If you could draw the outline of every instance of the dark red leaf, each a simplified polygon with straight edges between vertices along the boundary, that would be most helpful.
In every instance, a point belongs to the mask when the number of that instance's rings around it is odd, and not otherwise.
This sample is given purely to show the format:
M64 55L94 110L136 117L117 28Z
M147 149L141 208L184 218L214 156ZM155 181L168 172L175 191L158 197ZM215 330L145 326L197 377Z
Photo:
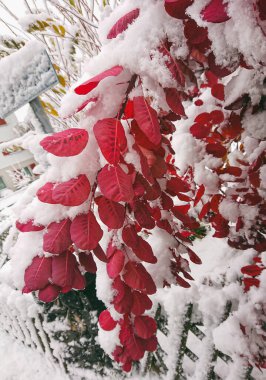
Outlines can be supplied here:
M71 288L77 290L81 290L85 289L86 285L86 281L84 275L82 275L78 267L76 266L75 265L74 271L74 275L73 282Z
M198 188L194 201L194 207L198 204L204 194L205 190L205 188L203 184Z
M256 265L249 265L241 268L241 272L244 274L246 274L250 276L259 276L263 270L264 269Z
M163 210L170 210L173 206L173 202L172 198L167 195L166 193L162 192L161 197L161 205Z
M92 91L93 89L97 87L100 82L104 79L111 76L116 76L120 74L123 70L123 66L115 66L99 74L92 78L75 88L75 92L79 95L85 95Z
M36 194L39 200L44 203L55 204L59 203L55 201L52 196L53 190L56 184L54 183L48 182L38 190Z
M211 121L215 124L219 124L223 122L224 120L224 115L222 111L220 110L215 110L213 111L209 114L209 116Z
M25 271L24 278L25 283L26 287L32 291L38 290L43 288L49 284L49 279L51 278L52 264L52 259L50 256L49 258L42 256L44 257L35 256L37 257L34 257L31 264L27 268Z
M160 48L159 47L159 51L163 54L164 58L166 58L165 63L166 66L170 72L174 80L183 87L185 84L185 76L183 71L184 69L184 65L180 63L182 62L177 60L171 55L171 54L166 45L167 44L162 44Z
M16 221L16 227L19 231L24 232L29 232L40 231L44 229L46 227L42 225L36 225L34 224L34 220L30 219L32 220L27 221L26 223L22 223L18 221Z
M101 246L98 244L96 248L93 251L93 252L97 258L101 261L106 263L107 262L107 258Z
M60 291L60 287L50 284L44 288L39 291L38 296L38 297L40 301L48 303L54 301L59 295Z
M178 177L172 177L171 179L167 181L167 186L166 184L167 192L169 192L173 196L180 192L188 192L190 189L189 185L182 179Z
M196 22L191 19L189 19L184 22L184 32L186 38L187 38L189 46L197 45L203 43L208 37L208 33L207 28L205 28L198 26Z
M139 201L135 201L134 204L133 208L134 210L134 215L136 220L141 227L147 229L153 229L155 226L155 222L150 213L149 209L144 202Z
M139 16L139 10L138 8L131 11L120 18L111 29L108 34L107 37L107 39L111 39L116 38L116 36L123 32L127 29L129 25L133 23L135 19Z
M200 258L196 255L194 251L193 251L188 247L187 246L187 250L190 260L195 264L201 264L202 262Z
M131 248L133 252L137 255L137 257L146 262L151 263L156 263L157 259L154 255L151 247L148 242L147 242L142 238L138 235L133 225L129 225L125 227L124 228L122 234L123 241L124 241L127 246Z
M181 101L180 94L175 88L167 88L165 89L164 89L166 97L166 101L169 107L172 111L178 115L180 115L186 117L185 111Z
M110 167L109 165L105 165L98 175L98 181L100 189L102 193L106 198L116 202L125 201L123 202L128 202L132 200L134 196L133 188L132 185L133 181L131 175L127 174L122 170L120 166L114 167Z
M147 339L151 338L156 332L157 328L157 325L154 319L148 316L136 316L134 322L134 327L136 335L138 335L140 338Z
M157 342L157 337L155 335L150 338L144 341L144 347L146 351L153 352L157 350L158 340Z
M184 226L190 229L194 229L199 228L200 225L199 224L195 219L191 217L187 214L183 214L185 213L180 208L180 206L174 206L172 209L173 214L184 224Z
M117 292L113 300L114 307L116 311L122 314L129 313L131 309L132 305L132 296L131 289L122 281L121 281L120 277L116 277L115 281L114 279L113 287Z
M165 9L168 14L173 17L179 19L183 19L188 17L186 14L186 10L188 6L190 6L193 2L193 0L165 0Z
M203 20L208 22L215 23L221 23L226 21L230 19L230 18L227 13L227 3L222 0L211 0L207 6L201 11L201 13Z
M200 139L204 138L208 136L211 130L211 126L209 125L210 126L203 125L199 123L195 123L190 127L190 131L193 136L198 139Z
M216 157L220 158L224 157L227 152L227 151L225 147L218 143L210 143L206 145L206 149L207 153L211 154Z
M55 254L60 254L67 250L72 243L70 232L70 227L71 223L70 219L64 219L58 223L54 222L49 225L47 231L44 235L43 240L43 250L50 253Z
M225 96L224 89L224 85L219 83L216 84L212 87L211 92L212 96L222 101L224 100Z
M121 123L118 119L108 118L109 119L104 119L97 122L94 126L93 130L98 144L103 155L110 164L117 165L120 160L120 153L124 153L127 148L127 141L125 135L124 129Z
M96 248L103 235L103 232L91 210L86 214L82 214L75 217L71 225L70 230L71 237L72 241L76 244L79 249L86 250L92 250Z
M116 250L112 256L109 260L107 264L107 272L109 277L114 279L115 278L119 275L122 270L124 266L125 258L124 252L120 250Z
M66 252L58 256L54 256L52 259L52 283L63 288L66 287L70 289L71 289L73 283L74 277L74 270L77 263L75 257L70 251L66 251Z
M100 219L102 220L105 225L112 229L118 229L122 227L124 223L125 217L125 207L122 205L116 202L114 202L104 197L100 197L98 201L98 211Z
M110 312L107 310L105 310L101 312L99 316L99 323L101 328L106 331L110 331L114 329L116 327L117 323L111 316Z
M131 312L132 313L135 315L141 315L147 310L151 309L152 305L152 301L150 299L147 295L137 291L132 291L132 296L133 298Z
M87 144L89 137L88 132L84 129L71 128L66 130L56 133L41 140L40 145L48 152L60 157L66 157L73 156L77 155L83 151Z
M148 140L152 142L154 145L158 145L160 143L161 139L160 126L158 120L156 111L151 107L143 96L137 96L139 97L134 97L133 101L134 107L134 115L139 127L146 136Z
M206 203L205 206L204 204L199 214L199 219L201 220L206 216L210 209L210 203Z
M77 177L65 182L59 184L55 186L52 193L52 197L55 202L61 204L65 206L77 206L81 204L87 200L90 193L90 184L88 179L86 175L82 174Z
M156 287L154 282L151 276L150 275L141 263L138 263L130 261L125 265L125 272L123 276L125 283L131 288L137 290L139 290L146 294L154 294L156 291Z
M80 263L84 269L88 272L92 273L96 273L97 269L95 262L91 253L81 252L79 252L79 259Z
M222 78L230 74L234 71L234 68L230 68L220 66L216 63L214 54L211 52L208 56L208 60L209 68L212 73L219 78Z
M180 276L177 274L175 274L175 276L177 284L181 286L181 287L188 288L192 286Z

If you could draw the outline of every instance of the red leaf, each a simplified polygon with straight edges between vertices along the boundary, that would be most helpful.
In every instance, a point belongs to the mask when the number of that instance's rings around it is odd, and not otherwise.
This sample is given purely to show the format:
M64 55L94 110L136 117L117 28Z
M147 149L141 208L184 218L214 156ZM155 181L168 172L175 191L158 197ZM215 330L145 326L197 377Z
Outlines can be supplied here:
M94 126L93 130L98 144L103 155L110 164L117 165L120 160L120 153L125 151L127 147L127 141L125 135L124 129L121 123L118 119L108 118L109 119L104 119L97 122Z
M203 206L199 214L199 219L202 220L206 215L209 211L210 209L210 205L211 204L207 203L204 205Z
M82 214L75 217L71 225L70 230L72 241L76 244L79 249L86 250L92 250L96 248L103 235L103 232L91 210L87 214Z
M188 6L190 6L193 2L193 0L165 0L165 9L168 14L173 17L179 19L184 19L188 17L186 14L186 10Z
M156 263L157 259L154 255L151 247L148 242L147 242L139 236L138 235L133 225L129 225L123 228L122 235L123 240L127 246L131 248L133 252L137 255L137 257L146 262L151 263Z
M224 100L225 96L224 89L224 85L219 83L216 84L212 87L211 92L212 96L222 101Z
M206 145L206 149L207 153L211 154L216 157L220 158L224 157L227 152L227 151L225 147L218 143L210 143Z
M60 287L50 284L44 288L39 291L38 296L38 297L40 301L48 303L54 301L59 295L60 291Z
M118 229L122 227L124 223L125 217L125 207L122 205L116 202L114 202L104 197L100 197L100 199L98 199L98 211L100 219L102 220L105 225L112 229Z
M181 277L177 274L175 274L175 276L177 284L181 286L182 287L187 288L191 287L191 285Z
M115 66L99 74L85 82L77 87L76 87L74 91L79 95L85 95L92 91L93 89L97 87L100 82L104 79L111 76L117 76L123 71L123 67L121 66Z
M149 141L151 141L154 145L158 145L160 143L161 139L160 126L158 120L156 111L147 103L146 99L142 96L138 96L133 99L134 107L134 115L139 127L142 131L147 137Z
M99 244L98 244L96 248L93 251L93 252L97 258L101 261L106 263L107 262L107 258L103 250Z
M186 117L185 111L180 98L179 91L178 91L174 88L168 88L164 89L166 96L166 101L169 107L172 111L178 115L180 115Z
M223 122L224 120L224 115L222 111L220 110L215 110L213 111L209 114L209 116L211 121L215 124L219 124Z
M211 125L207 126L197 123L195 123L190 127L190 131L193 136L198 139L200 139L204 138L208 136L211 130Z
M259 276L261 273L263 269L263 268L260 267L256 265L249 265L241 268L241 272L244 274L246 274L250 276Z
M198 188L194 201L194 207L198 204L204 194L205 190L205 188L203 184Z
M256 278L252 278L253 277L249 278L243 278L243 282L245 286L245 291L248 291L252 285L253 286L254 286L258 288L260 284L260 280Z
M114 329L116 327L117 323L111 316L110 312L107 310L105 310L101 312L99 316L99 323L101 328L106 331L110 331Z
M226 21L230 19L230 18L227 13L227 4L226 2L225 4L223 0L211 0L207 6L201 11L201 13L203 20L208 22L215 23L221 23Z
M177 82L179 84L183 87L185 84L185 76L182 69L184 65L180 65L180 61L178 61L173 57L168 49L165 44L162 44L159 50L167 60L166 59L165 64L172 76Z
M116 202L125 201L123 202L128 202L133 199L134 195L132 184L132 176L127 174L122 170L120 166L114 167L110 167L109 165L105 165L98 175L98 181L100 189L102 193L106 198Z
M32 219L25 223L22 223L18 221L16 221L16 227L19 231L24 232L29 232L40 231L44 229L46 227L42 225L35 225L33 220Z
M122 270L124 266L125 258L124 252L120 250L116 250L115 252L109 260L107 266L107 272L109 277L114 279L115 278L119 275Z
M136 220L141 227L147 229L153 229L155 226L155 222L153 218L152 218L149 210L145 203L140 201L135 201L133 206L134 214Z
M142 339L134 335L133 331L131 326L124 322L121 327L121 329L119 335L120 342L125 346L127 353L133 361L134 360L140 360L144 355L144 350L142 342Z
M194 251L193 251L188 247L187 246L187 250L190 260L195 264L201 264L202 262L200 258L196 255Z
M265 0L258 0L257 2L257 6L259 11L259 15L261 20L264 21L266 20L266 5Z
M44 203L54 204L58 204L57 203L53 198L52 196L53 190L56 184L54 183L48 182L38 190L36 194L39 200Z
M24 278L25 283L26 287L32 291L38 290L43 288L47 285L49 284L49 280L51 276L52 264L52 259L50 256L49 258L42 256L44 257L35 256L37 257L34 257L31 264L27 268L25 271Z
M97 269L95 262L91 253L81 252L79 252L79 259L80 263L84 269L88 272L92 273L96 273Z
M54 222L49 225L47 231L48 232L44 234L43 241L43 251L55 254L60 254L67 250L72 243L72 241L70 235L70 226L71 222L70 219L64 219L58 223Z
M73 282L71 288L77 290L81 290L85 289L86 285L86 281L84 275L82 275L80 271L76 265L74 268L74 275Z
M156 222L157 227L158 227L165 230L166 231L171 235L173 233L173 229L170 224L168 220L164 219L161 219Z
M94 104L98 99L97 97L93 97L88 99L80 105L74 112L70 114L63 118L67 118L73 116L74 114L79 112L85 108L88 104L93 102Z
M233 69L228 69L227 67L223 67L216 64L215 57L213 53L211 52L208 56L208 62L210 71L219 78L222 78L228 75L232 72L235 70Z
M125 107L124 112L124 118L127 119L133 119L134 117L134 112L133 101L129 99L128 100Z
M131 132L135 138L136 144L135 144L134 143L134 147L138 152L139 147L138 148L137 150L136 145L143 147L149 150L155 151L158 150L158 145L153 144L147 137L145 133L141 130L136 121L137 120L132 120L131 125Z
M83 151L87 144L89 137L88 132L84 129L71 128L66 130L56 133L43 139L40 144L46 151L60 157L66 157L73 156L77 155Z
M150 299L147 295L137 291L133 291L132 294L133 299L132 304L131 313L133 313L135 315L141 315L147 310L151 309L152 305L152 301Z
M147 339L151 338L156 332L157 328L157 325L154 319L148 316L136 316L134 322L134 328L136 333L140 338Z
M174 196L175 195L180 192L187 192L190 190L189 186L185 181L178 177L172 177L171 179L167 181L167 185L166 186L169 193Z
M145 339L144 346L145 350L151 352L152 352L156 351L158 343L157 338L156 336L152 336L152 337L146 340Z
M113 303L116 311L122 314L129 313L131 309L132 305L132 296L131 289L123 282L119 276L114 280L113 285L113 287L117 292L113 300Z
M125 272L123 276L125 283L131 288L137 290L139 290L146 294L154 294L156 291L156 287L154 282L151 276L150 275L141 263L138 263L130 261L126 264L125 268Z
M62 205L67 206L77 206L81 204L87 200L90 193L90 184L86 175L82 174L77 177L65 182L59 184L55 186L52 195L53 200Z
M161 205L163 210L170 210L173 206L173 202L172 198L167 195L166 193L162 192L161 197Z
M139 10L138 8L131 11L120 18L111 29L108 34L107 37L107 39L111 39L116 38L116 36L123 32L127 29L129 25L133 23L133 22L139 15Z
M70 289L71 289L73 283L74 277L74 270L77 263L75 257L70 251L66 251L66 252L58 256L54 256L52 259L52 283L63 288L66 287Z
M192 45L197 45L203 43L208 37L208 33L207 28L205 28L198 26L196 22L191 19L189 19L185 21L184 32L186 39L187 37L188 43L189 45L194 46Z
M186 214L184 214L180 208L182 206L174 206L172 209L173 214L184 224L184 226L190 229L194 229L199 228L200 225L199 224L195 219Z

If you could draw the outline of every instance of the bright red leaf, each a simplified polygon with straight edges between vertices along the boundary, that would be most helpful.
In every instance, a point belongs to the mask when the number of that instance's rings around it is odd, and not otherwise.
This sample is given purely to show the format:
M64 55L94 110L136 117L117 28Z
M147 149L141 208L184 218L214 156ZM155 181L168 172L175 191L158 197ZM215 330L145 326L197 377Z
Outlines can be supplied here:
M52 197L55 202L61 204L65 206L77 206L81 204L87 200L90 193L90 184L88 179L86 175L82 174L77 177L65 182L59 184L55 186L52 193Z
M103 223L107 226L112 229L118 229L122 227L124 223L125 217L125 211L126 211L124 206L116 202L114 202L104 197L100 197L97 202L98 204L98 210L99 216Z
M127 285L131 288L137 290L139 290L146 294L154 294L156 291L156 287L154 282L151 276L150 275L141 263L138 263L130 261L125 265L125 272L123 275L124 280Z
M32 220L27 221L26 223L22 223L18 221L16 221L16 228L21 232L29 232L40 231L44 229L46 227L42 225L36 225L34 224L34 220L30 219Z
M82 214L75 217L71 225L70 230L71 237L73 241L79 249L86 250L92 250L96 248L103 235L103 232L91 210L87 214Z
M44 235L43 240L43 250L50 253L55 254L60 254L67 250L72 243L70 235L70 227L71 223L70 219L64 219L58 223L54 222L48 226L47 231Z
M119 119L107 118L109 119L104 119L97 122L94 126L93 130L98 144L103 155L110 164L117 165L120 160L120 154L126 151L127 145L127 141L125 135L124 129Z
M137 122L139 127L146 136L148 140L152 142L154 145L158 145L160 143L161 139L160 126L158 120L156 111L149 105L146 99L142 96L137 96L139 97L134 97L133 101L134 105L134 116Z
M141 338L146 339L150 338L155 334L157 329L157 325L154 319L148 316L136 316L134 321L134 325L135 333Z
M106 198L116 202L125 201L123 202L128 202L132 200L134 196L132 184L132 176L124 172L120 166L112 167L108 165L105 165L98 175L98 182L100 189L102 193Z
M74 156L82 152L86 146L89 138L88 132L84 129L72 128L65 130L44 138L39 144L48 152L60 157L65 157Z
M66 251L66 252L60 255L52 257L52 283L63 288L66 287L70 290L72 287L73 282L74 278L74 271L75 267L77 264L75 256L70 251Z
M39 291L38 296L38 297L40 301L48 303L54 301L59 295L60 291L60 287L57 286L52 284L49 284L44 288Z
M201 12L202 17L205 21L213 23L221 23L226 21L230 19L229 15L227 13L227 3L222 0L211 0L209 3Z
M124 266L125 258L124 252L123 252L120 250L116 250L115 252L109 260L107 264L107 272L109 277L111 278L115 278L119 275L122 270Z
M117 323L111 316L110 312L107 310L105 310L101 312L99 316L99 323L101 328L106 331L110 331L114 329L116 327Z
M112 76L117 76L123 71L123 67L121 66L115 66L99 74L92 78L75 88L75 92L79 95L85 95L92 91L93 89L97 87L100 82L106 78Z
M34 257L31 264L27 268L25 271L24 278L25 283L26 287L32 291L38 290L43 288L49 284L49 279L51 278L52 264L52 259L50 256L49 258L42 256L44 257L35 256L37 257Z
M58 204L57 203L53 198L52 196L53 190L56 184L54 183L48 182L38 190L36 194L39 200L44 203L54 204Z
M147 310L151 309L152 305L152 302L149 297L145 294L137 291L132 291L132 304L131 313L133 313L135 315L141 315Z
M132 24L134 21L139 15L139 10L138 8L131 11L120 18L114 25L109 32L107 36L107 39L111 39L116 38L116 36L120 34L126 30L130 24Z

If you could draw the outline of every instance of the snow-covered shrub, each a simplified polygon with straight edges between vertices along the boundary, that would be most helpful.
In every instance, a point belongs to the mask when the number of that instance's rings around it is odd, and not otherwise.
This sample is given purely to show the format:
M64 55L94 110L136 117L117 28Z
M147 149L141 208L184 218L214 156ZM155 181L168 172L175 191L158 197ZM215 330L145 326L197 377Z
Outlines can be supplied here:
M90 61L86 68L87 73L71 93L65 97L61 111L64 118L83 110L84 115L78 128L66 130L41 139L39 151L44 161L43 150L47 152L48 170L30 188L18 209L19 217L16 226L20 233L16 244L11 251L15 282L25 292L38 291L39 299L46 302L52 301L61 293L85 288L84 272L97 272L97 295L108 308L100 314L99 325L105 332L106 349L125 371L129 371L133 362L141 359L146 351L157 350L156 323L152 315L152 296L157 289L175 284L188 288L191 279L189 261L200 264L200 260L191 248L190 236L199 228L201 219L212 224L217 238L228 237L228 244L239 249L254 248L258 253L254 264L243 267L245 290L260 286L265 263L261 264L261 253L265 248L265 203L265 143L264 139L265 99L264 95L266 46L265 31L266 8L263 1L244 0L173 0L136 0L125 2L103 21L100 32L103 46L101 53ZM251 353L244 353L256 365L266 366L259 345ZM258 314L256 334L262 336L262 320ZM247 334L249 326L242 330Z

